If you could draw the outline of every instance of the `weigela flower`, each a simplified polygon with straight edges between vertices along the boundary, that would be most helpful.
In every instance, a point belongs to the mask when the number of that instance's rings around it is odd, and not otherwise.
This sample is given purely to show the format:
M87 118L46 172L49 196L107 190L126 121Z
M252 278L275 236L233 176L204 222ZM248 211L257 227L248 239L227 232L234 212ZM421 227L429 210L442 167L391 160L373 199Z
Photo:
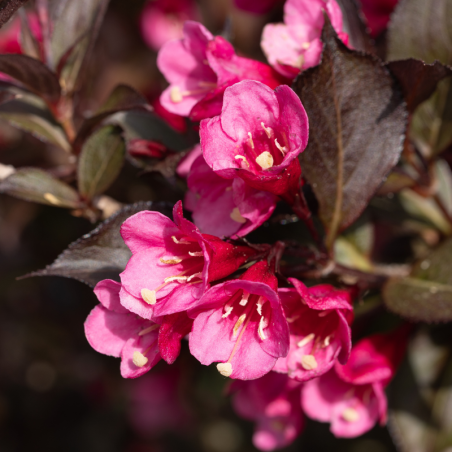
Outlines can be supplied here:
M358 436L371 429L379 419L381 425L385 425L387 412L387 403L384 388L392 378L405 352L408 329L404 328L393 333L374 335L359 341L353 348L348 362L344 366L338 363L327 373L316 379L306 382L303 387L301 400L303 409L308 416L319 421L331 423L331 430L334 435L340 437L353 437Z
M121 364L120 368L121 374L124 378L137 378L151 369L160 359L158 344L159 325L147 319L142 318L130 312L120 304L119 294L122 284L111 280L104 280L97 284L94 291L101 304L97 306L91 311L85 323L85 333L88 341L93 348L100 353L116 357L121 357Z
M146 3L140 17L141 32L144 40L151 49L158 51L164 44L170 40L182 38L183 34L183 25L186 20L196 20L198 16L195 2L192 0L153 0Z
M389 21L390 17L399 0L359 0L367 24L371 32L371 35L375 37L385 30Z
M221 362L216 367L223 376L246 380L259 378L271 370L279 357L286 356L289 349L289 334L288 327L277 292L277 280L266 261L260 261L249 268L240 279L227 281L211 288L188 314L195 319L189 338L190 351L202 364L209 365L213 362Z
M242 417L256 422L255 432L253 436L253 442L256 448L266 451L282 448L292 443L301 432L303 427L303 416L300 404L300 393L301 383L294 380L285 375L270 372L261 378L251 381L234 381L230 388L231 392L235 392L233 399L233 406L236 412Z
M183 116L187 116L196 121L220 114L225 89L241 80L248 79L259 80L274 88L285 81L270 67L257 61L237 56L231 44L220 36L214 37L202 24L188 20L184 25L184 39L171 41L164 45L158 55L157 66L171 85L162 93L161 100L162 105L169 111Z
M121 228L121 235L132 252L132 256L121 276L122 287L120 295L122 305L132 312L149 319L187 310L201 297L210 282L220 279L232 273L257 252L246 246L237 246L223 241L217 237L201 234L194 224L183 218L182 205L180 200L173 208L174 223L167 217L158 212L146 211L139 212L125 221Z
M261 46L270 64L285 77L293 78L301 71L318 64L321 56L323 45L320 39L324 22L324 10L328 15L332 24L342 41L347 45L348 39L347 33L342 32L342 13L339 6L335 0L287 0L284 6L284 23L266 25L263 32Z
M203 232L220 236L244 236L264 223L271 215L276 207L277 197L270 193L255 189L246 185L242 179L225 179L217 175L207 164L202 155L192 164L188 179L189 190L186 195L185 202L186 208L192 211L193 220L197 227Z
M290 278L291 283L295 286L295 289L280 289L279 293L289 325L290 335L290 350L287 358L279 358L274 370L280 372L288 373L290 377L303 381L309 380L325 373L332 367L337 359L344 365L350 355L351 345L351 333L349 325L353 317L352 305L349 292L336 289L332 286L327 284L319 285L308 288L298 280Z
M301 172L297 157L306 147L308 140L308 118L299 98L288 86L283 85L273 90L258 81L245 80L226 89L221 115L201 122L200 130L201 144L206 162L221 177L231 179L239 176L250 186L279 195L286 193L294 185L298 186Z

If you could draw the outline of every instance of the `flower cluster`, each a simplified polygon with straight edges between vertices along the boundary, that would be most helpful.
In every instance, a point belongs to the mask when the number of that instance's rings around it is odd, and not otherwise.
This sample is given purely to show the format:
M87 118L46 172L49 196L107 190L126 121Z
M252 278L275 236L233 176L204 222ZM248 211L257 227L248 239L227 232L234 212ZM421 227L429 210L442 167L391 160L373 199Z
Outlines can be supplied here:
M162 358L170 365L178 358L183 338L188 337L190 353L204 365L215 363L221 375L237 380L232 386L235 409L240 415L257 423L254 443L264 451L288 445L303 428L303 413L314 419L331 423L331 431L338 436L356 436L370 429L377 421L384 422L386 415L384 388L392 377L403 353L405 336L378 335L363 339L352 346L353 291L324 284L307 287L301 280L277 278L284 247L282 243L253 245L242 238L269 220L278 202L284 201L293 207L302 197L302 170L298 157L307 146L309 135L308 116L299 98L287 84L300 71L319 63L323 44L320 37L326 13L342 40L347 43L347 36L342 29L342 14L335 0L286 0L284 24L269 24L264 29L262 46L271 66L239 56L230 43L220 36L215 37L202 25L193 21L185 21L182 37L162 44L157 63L170 85L161 95L161 105L171 112L199 122L200 142L180 164L177 173L187 180L188 189L184 201L185 208L192 213L193 223L185 218L181 200L174 206L173 221L160 213L147 211L137 213L122 223L121 234L132 255L118 282L109 279L99 282L94 290L100 302L85 322L86 335L93 348L100 352L121 358L121 375L127 378L136 378L150 370ZM134 142L134 152L161 157L166 149L149 149L140 142Z

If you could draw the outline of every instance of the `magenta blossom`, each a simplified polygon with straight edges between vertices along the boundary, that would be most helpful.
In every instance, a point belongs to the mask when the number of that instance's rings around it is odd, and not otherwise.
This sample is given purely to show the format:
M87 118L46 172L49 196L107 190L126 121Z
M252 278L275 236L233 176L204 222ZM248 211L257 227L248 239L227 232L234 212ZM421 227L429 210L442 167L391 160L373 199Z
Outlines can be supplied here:
M93 348L100 353L116 357L121 357L121 375L125 378L137 378L151 369L160 359L158 344L159 325L147 319L142 318L130 312L121 305L119 295L121 284L111 280L105 280L98 283L94 290L101 304L97 306L92 310L85 323L85 333L88 341Z
M387 404L384 388L394 376L396 369L404 355L408 330L404 328L391 334L385 334L373 335L358 342L353 348L348 362L344 365L337 364L327 373L318 378L306 382L303 387L301 400L303 409L308 416L319 421L331 423L331 430L334 435L340 437L353 437L361 435L372 428L378 420L383 426L386 422Z
M344 364L348 359L351 348L351 333L349 325L353 317L350 295L347 291L337 289L327 284L315 286L308 288L298 280L291 278L290 280L296 289L280 289L279 293L290 329L290 350L287 357L279 359L274 369L279 372L288 373L290 377L303 381L309 380L325 373L332 367L337 359Z
M233 406L236 412L242 417L256 422L255 432L253 436L254 447L264 451L270 451L290 445L300 433L303 427L303 416L300 404L300 393L301 383L289 378L285 375L270 372L261 378L251 381L234 381L231 387L231 392L235 392L233 399Z
M248 269L240 279L227 281L210 289L188 314L195 319L189 338L190 351L202 364L209 365L213 362L221 362L216 367L222 375L238 379L247 380L259 378L271 370L279 357L286 356L289 349L289 334L288 327L277 292L277 280L266 261L260 261Z
M199 16L194 0L153 0L146 3L141 14L140 20L141 32L144 40L151 49L157 51L167 42L174 39L179 39L183 37L183 25L186 20L196 20Z
M215 37L201 24L193 21L187 21L184 26L184 39L171 41L164 45L158 54L157 63L159 68L171 85L161 95L161 103L169 111L184 116L189 116L193 120L197 121L220 114L225 89L241 80L248 79L259 80L274 88L285 81L270 67L257 61L237 56L231 44L219 36Z
M385 30L389 21L390 17L399 0L359 0L364 15L372 36L375 37Z
M293 182L298 186L301 173L297 157L306 147L308 140L308 117L299 98L288 86L282 85L274 91L267 86L257 81L246 80L226 89L221 115L201 122L200 133L202 150L207 163L219 176L230 179L240 177L249 185L255 188L272 192L279 195L287 192Z
M255 189L246 185L242 179L225 179L217 175L207 164L202 155L192 164L188 179L188 186L190 190L186 193L185 204L186 208L192 211L193 221L202 232L222 236L244 236L261 225L270 217L276 207L277 197L273 194Z
M300 71L319 64L323 46L320 38L324 22L324 10L328 15L332 24L342 41L347 45L348 35L342 31L342 13L339 6L335 0L287 0L284 6L284 23L266 25L263 32L261 46L270 64L280 73L284 76L293 79Z
M173 209L174 223L167 217L158 212L146 211L139 212L125 221L121 228L121 235L132 252L132 256L121 276L122 287L120 295L122 306L144 318L152 318L187 310L199 299L207 288L210 281L220 279L232 273L257 252L246 246L237 246L227 243L216 237L200 233L193 223L183 218L182 204L179 200Z
M202 155L202 148L198 143L192 150L187 153L179 163L177 167L176 172L180 178L187 178L191 170L193 164L197 159L198 157Z

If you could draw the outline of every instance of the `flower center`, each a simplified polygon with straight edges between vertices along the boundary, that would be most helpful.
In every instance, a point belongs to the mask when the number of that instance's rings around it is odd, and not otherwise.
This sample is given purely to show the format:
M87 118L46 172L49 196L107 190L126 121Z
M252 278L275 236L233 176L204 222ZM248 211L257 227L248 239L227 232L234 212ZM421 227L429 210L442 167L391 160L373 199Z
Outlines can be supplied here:
M176 85L172 86L170 90L170 98L173 103L179 103L183 101L184 97L188 97L194 95L203 94L213 90L217 87L217 84L212 82L204 82L202 81L198 83L199 88L191 90L181 91L180 87Z

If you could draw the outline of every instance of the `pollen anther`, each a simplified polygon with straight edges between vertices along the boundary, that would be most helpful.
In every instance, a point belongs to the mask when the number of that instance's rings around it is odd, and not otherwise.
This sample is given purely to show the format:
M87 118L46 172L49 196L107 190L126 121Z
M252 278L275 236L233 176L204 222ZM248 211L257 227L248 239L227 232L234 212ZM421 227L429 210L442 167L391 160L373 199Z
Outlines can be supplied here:
M144 288L142 289L141 290L141 295L144 301L149 304L152 305L156 304L157 300L156 299L156 291L145 288Z
M318 364L314 356L312 355L303 355L301 359L301 363L302 367L306 370L313 370L317 368L318 366Z
M351 407L347 407L342 413L342 418L343 416L344 420L351 423L356 422L358 421L360 417L358 411L355 409Z
M148 357L147 359L142 353L138 351L134 351L133 356L133 362L136 366L140 368L146 365L148 361Z
M277 140L276 137L274 141L276 146L279 149L283 156L285 156L285 155L287 151L287 147L285 146L281 146Z
M170 98L173 103L178 103L182 102L183 98L182 92L178 86L173 86L170 90Z
M240 155L237 155L236 154L235 159L239 159L245 164L246 164L247 167L249 167L249 164L247 160L244 156Z
M241 214L238 208L236 206L232 211L230 215L230 218L234 221L242 224L246 223L247 220Z
M270 152L266 151L265 151L259 155L256 159L256 163L264 170L272 167L274 163L274 161L273 157Z
M246 306L247 303L250 295L251 294L247 293L244 292L242 296L241 301L238 303L242 306Z
M218 363L217 365L217 369L222 376L229 377L232 373L232 367L231 363L227 362L228 363Z
M262 122L261 121L261 125L265 132L268 138L271 139L273 134L273 129L269 127L266 127L264 123Z
M233 337L235 337L236 336L241 325L242 325L246 318L246 314L242 314L238 319L235 324L233 328Z
M254 149L254 144L251 132L248 132L249 139L249 143L252 149Z

